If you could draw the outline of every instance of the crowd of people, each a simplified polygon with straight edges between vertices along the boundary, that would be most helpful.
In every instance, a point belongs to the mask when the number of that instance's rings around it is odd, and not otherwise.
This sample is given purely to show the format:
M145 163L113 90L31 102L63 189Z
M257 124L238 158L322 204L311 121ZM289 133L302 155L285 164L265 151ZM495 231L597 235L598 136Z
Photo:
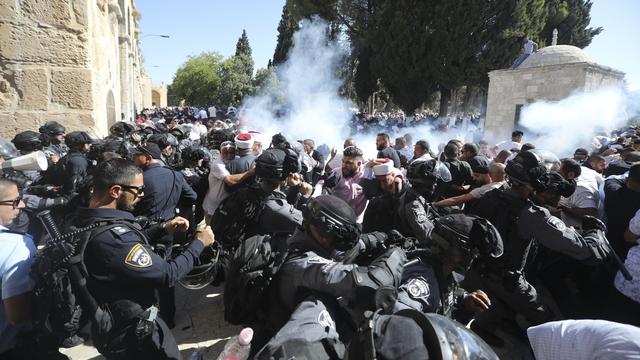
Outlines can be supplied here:
M0 309L0 359L65 359L57 348L74 346L89 339L81 330L89 323L91 343L108 359L181 359L172 331L175 316L174 287L179 284L188 288L224 284L225 321L254 329L250 358L263 359L412 359L443 358L498 359L493 349L503 348L506 337L526 343L524 359L636 359L640 357L640 183L640 128L630 126L596 138L565 159L525 142L527 133L517 130L504 142L451 140L433 147L414 126L442 121L443 126L480 126L476 115L439 121L434 114L419 114L408 121L401 112L355 116L351 127L358 132L371 131L378 152L375 159L365 159L360 143L346 137L341 150L314 141L313 137L298 139L241 128L237 108L199 108L146 109L132 122L119 122L110 127L110 134L101 140L84 131L67 132L63 124L53 121L0 141L0 159L3 163L0 185L0 275L2 302ZM47 157L47 170L15 159L36 159L39 151Z

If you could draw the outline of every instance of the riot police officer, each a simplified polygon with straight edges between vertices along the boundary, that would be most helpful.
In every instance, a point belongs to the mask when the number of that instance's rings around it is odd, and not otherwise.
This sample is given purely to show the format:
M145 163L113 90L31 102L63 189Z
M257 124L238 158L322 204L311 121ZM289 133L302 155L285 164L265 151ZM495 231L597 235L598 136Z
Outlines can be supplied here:
M51 163L57 163L61 158L67 154L68 149L64 142L65 140L65 127L55 121L49 121L39 128L39 132L43 135L43 141L47 144L44 151Z
M54 168L52 179L55 185L61 185L63 193L70 194L77 192L77 188L86 177L91 164L87 157L89 151L93 142L92 138L85 131L75 131L65 135L65 142L69 148L69 152L58 162Z
M551 320L553 315L539 297L536 290L525 278L524 270L527 263L529 252L534 242L586 263L595 264L602 262L609 254L604 233L595 226L588 224L582 237L572 228L568 227L559 219L550 215L547 209L534 205L529 199L535 191L544 191L549 178L547 169L537 155L528 151L523 151L507 163L506 170L509 185L506 189L500 188L489 192L475 203L469 213L488 219L498 229L505 245L504 254L496 259L482 259L474 264L466 276L463 285L468 290L482 289L491 297L493 305L490 309L478 315L471 328L491 344L501 345L502 341L493 335L500 321L515 311L520 313L531 322L536 324Z
M314 292L341 299L345 307L353 310L353 321L358 322L363 310L375 308L374 298L377 290L384 287L397 288L400 284L400 280L406 258L404 250L398 247L391 248L376 258L367 266L359 266L355 264L343 262L344 252L353 249L368 251L366 247L356 246L359 242L360 232L353 209L345 201L330 195L323 195L310 199L304 210L304 222L302 228L297 230L289 240L289 255L277 274L275 285L277 301L271 301L278 306L271 314L270 326L277 330L284 324L305 294Z
M142 171L131 162L123 159L113 159L96 166L90 207L78 209L75 226L84 226L101 221L109 221L117 224L93 233L84 253L84 262L88 271L87 286L96 303L110 316L111 327L107 321L93 324L92 330L95 347L108 359L182 359L172 334L163 320L157 316L155 290L159 287L171 287L189 272L205 246L211 245L215 239L209 227L196 232L195 239L182 253L171 260L166 260L154 253L147 236L152 238L178 230L183 231L188 228L188 221L180 217L142 231L134 221L134 217L130 212L144 195L145 188Z
M397 209L399 217L398 222L394 227L406 236L411 236L417 238L424 247L430 243L429 239L433 226L434 213L428 203L432 201L437 185L451 181L451 175L447 167L442 163L435 159L423 161L414 161L407 170L407 178L411 186L406 192L402 194L399 200L399 208Z

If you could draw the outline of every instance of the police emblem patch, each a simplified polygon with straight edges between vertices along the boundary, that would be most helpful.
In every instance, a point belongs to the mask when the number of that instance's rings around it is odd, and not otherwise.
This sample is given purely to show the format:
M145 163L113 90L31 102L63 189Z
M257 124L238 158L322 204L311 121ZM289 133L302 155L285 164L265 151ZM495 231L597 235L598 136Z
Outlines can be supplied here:
M420 298L427 298L430 294L430 290L429 285L424 279L420 278L416 278L409 281L407 285L407 290L411 298L417 299Z
M547 220L548 223L552 226L558 230L563 231L566 229L566 226L564 222L560 219L556 217L552 216L550 216Z
M327 310L322 310L318 316L318 323L324 327L326 328L330 328L334 329L335 327L334 323L330 315Z
M125 264L133 267L140 268L144 268L152 266L152 260L150 255L147 251L142 244L135 244L132 248L128 254L125 259Z
M328 264L334 262L330 260L317 255L308 258L307 262L311 264Z

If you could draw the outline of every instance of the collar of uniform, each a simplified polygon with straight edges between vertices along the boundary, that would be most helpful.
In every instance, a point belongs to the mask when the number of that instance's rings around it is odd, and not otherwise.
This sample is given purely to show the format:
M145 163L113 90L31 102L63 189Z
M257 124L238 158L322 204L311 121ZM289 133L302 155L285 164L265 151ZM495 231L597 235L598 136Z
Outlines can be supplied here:
M119 219L134 220L133 214L129 212L116 209L104 208L79 208L79 212L83 218L102 219Z
M149 164L146 168L145 171L148 170L153 169L151 168L163 167L164 165L160 163L153 163Z

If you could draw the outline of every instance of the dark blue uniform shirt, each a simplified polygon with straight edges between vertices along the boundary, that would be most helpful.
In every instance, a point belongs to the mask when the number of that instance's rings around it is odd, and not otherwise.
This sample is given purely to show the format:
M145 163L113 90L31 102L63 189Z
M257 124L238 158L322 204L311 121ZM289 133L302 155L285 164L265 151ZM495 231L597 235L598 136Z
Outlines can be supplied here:
M160 236L165 233L160 225L153 226L141 234L134 230L133 226L125 224L100 233L89 242L84 253L84 260L89 274L88 281L89 289L99 304L107 304L117 300L130 300L146 308L155 303L155 289L159 287L167 287L172 286L192 269L194 262L199 256L203 249L203 244L199 241L193 241L183 253L168 261L154 253L146 238L147 234L153 236ZM134 218L131 213L113 209L97 209L79 208L75 226L87 226L97 221L122 219L132 222Z
M193 204L197 198L197 194L193 190L188 184L182 174L164 166L162 164L156 163L148 166L143 173L145 189L145 195L137 205L134 214L151 218L160 218L164 220L172 219L175 215L175 209L180 201L186 204Z

